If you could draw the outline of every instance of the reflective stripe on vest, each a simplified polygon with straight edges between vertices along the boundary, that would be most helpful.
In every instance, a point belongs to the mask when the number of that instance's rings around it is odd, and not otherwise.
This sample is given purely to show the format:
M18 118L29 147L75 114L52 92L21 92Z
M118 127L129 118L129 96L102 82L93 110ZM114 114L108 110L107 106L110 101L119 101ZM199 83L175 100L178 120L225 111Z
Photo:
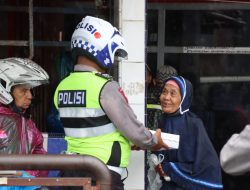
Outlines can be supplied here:
M109 133L115 132L117 130L103 111L102 109L84 108L71 108L65 107L67 108L60 108L59 111L62 123L64 124L65 135L78 138L91 137L102 135Z
M73 108L64 107L59 109L60 117L77 117L75 118L82 117L97 117L105 115L105 114L102 109L90 108L75 107Z
M162 110L161 105L155 104L147 104L147 108L150 109L155 109Z
M87 128L66 128L65 126L64 130L67 137L68 136L78 138L92 137L106 134L111 133L116 131L116 129L113 125L112 123L108 124L103 126Z

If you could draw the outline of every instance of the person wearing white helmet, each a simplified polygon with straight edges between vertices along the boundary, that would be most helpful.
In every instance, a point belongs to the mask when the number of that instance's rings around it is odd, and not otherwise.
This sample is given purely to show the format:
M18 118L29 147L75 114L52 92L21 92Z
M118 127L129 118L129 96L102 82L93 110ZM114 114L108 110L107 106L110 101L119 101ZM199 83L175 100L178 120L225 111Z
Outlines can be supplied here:
M0 154L47 154L43 146L43 137L41 133L37 128L35 123L31 118L29 110L33 99L32 88L49 82L49 76L40 66L31 60L22 58L13 58L0 59ZM36 177L47 176L48 172L46 171L27 171L27 174ZM30 189L33 187L27 188L25 189Z
M160 130L154 135L150 133L141 122L138 121L133 111L129 105L126 97L118 82L114 81L107 73L115 61L115 57L122 58L127 58L127 51L125 43L118 30L105 20L96 17L86 16L76 27L71 40L72 55L75 62L74 72L60 82L55 92L54 99L55 105L59 111L61 120L63 124L67 143L67 153L72 154L81 154L94 156L104 162L109 169L112 176L111 190L124 190L124 184L121 175L128 165L130 157L131 147L131 143L143 149L158 149L163 147L167 148L167 144L164 144L160 136ZM63 176L90 176L83 172L71 171L65 171Z

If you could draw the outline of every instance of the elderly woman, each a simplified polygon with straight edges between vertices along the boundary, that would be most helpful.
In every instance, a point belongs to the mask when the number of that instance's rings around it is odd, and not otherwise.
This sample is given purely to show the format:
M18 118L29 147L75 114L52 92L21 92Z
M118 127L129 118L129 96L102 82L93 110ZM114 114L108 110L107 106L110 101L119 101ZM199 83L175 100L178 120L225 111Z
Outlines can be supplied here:
M49 77L47 72L36 63L29 59L17 58L0 59L1 68L0 69L0 154L47 154L46 150L43 147L43 137L41 132L39 131L31 117L30 110L34 96L32 92L32 89L38 86L49 83ZM23 177L45 177L48 175L48 171L30 170L26 172L22 171ZM30 190L37 189L37 186L13 186L7 187L1 187L1 190Z
M154 153L158 155L163 154L164 158L161 164L163 173L167 174L171 180L167 181L162 178L162 183L161 190L203 190L222 189L223 187L221 183L221 170L218 157L208 137L203 124L201 120L193 113L189 109L192 99L192 91L193 93L192 85L189 81L180 76L171 76L165 82L160 97L160 101L163 113L159 121L158 127L164 132L180 135L179 148L177 149L170 149Z

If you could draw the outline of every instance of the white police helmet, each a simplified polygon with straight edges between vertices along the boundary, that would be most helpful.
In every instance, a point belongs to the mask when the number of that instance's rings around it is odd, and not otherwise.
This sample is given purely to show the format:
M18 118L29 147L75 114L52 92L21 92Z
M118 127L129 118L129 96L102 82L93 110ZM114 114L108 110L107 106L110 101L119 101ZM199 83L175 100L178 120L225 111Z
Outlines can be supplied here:
M102 19L90 16L86 16L77 26L72 36L71 41L72 56L75 62L78 55L85 55L96 62L101 68L106 69L110 68L114 63L115 56L116 57L127 59L127 51L124 40L117 29L108 22Z
M13 98L11 94L10 93L12 87L16 85L23 84L27 85L32 88L49 82L49 77L45 70L44 70L37 64L31 60L23 58L16 58L12 58L1 59L0 62L0 102L6 105L10 104L13 100Z

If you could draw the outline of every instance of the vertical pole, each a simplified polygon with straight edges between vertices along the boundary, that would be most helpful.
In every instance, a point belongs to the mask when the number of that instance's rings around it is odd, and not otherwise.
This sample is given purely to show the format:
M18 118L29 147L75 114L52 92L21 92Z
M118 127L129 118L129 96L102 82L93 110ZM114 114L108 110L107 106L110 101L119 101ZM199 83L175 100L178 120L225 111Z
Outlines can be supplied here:
M32 59L34 56L34 37L33 22L33 0L29 0L29 11L28 9L29 15L29 59Z

